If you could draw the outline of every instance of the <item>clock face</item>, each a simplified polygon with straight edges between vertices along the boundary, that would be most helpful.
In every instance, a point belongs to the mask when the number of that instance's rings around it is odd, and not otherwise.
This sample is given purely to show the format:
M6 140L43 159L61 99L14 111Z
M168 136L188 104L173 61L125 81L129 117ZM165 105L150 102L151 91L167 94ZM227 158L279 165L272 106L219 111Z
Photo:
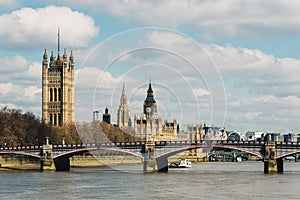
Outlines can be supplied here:
M151 111L151 107L147 107L146 110L147 113L150 113Z

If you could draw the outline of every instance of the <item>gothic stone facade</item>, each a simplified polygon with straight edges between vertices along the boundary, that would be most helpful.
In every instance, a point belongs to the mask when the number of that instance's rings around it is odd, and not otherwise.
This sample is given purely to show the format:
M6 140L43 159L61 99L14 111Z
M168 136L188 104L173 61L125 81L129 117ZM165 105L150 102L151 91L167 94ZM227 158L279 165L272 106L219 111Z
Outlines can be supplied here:
M46 48L43 56L42 69L42 120L47 124L55 126L61 126L69 124L74 123L74 57L71 50L71 53L69 59L66 53L66 49L64 49L64 53L61 58L59 51L55 58L52 51L49 64L48 59Z
M135 115L134 120L134 129L135 135L136 137L145 138L149 141L149 140L154 141L167 141L176 140L179 132L179 125L176 120L175 118L173 122L168 122L165 120L163 125L162 121L157 112L157 104L155 99L154 98L154 93L152 88L151 81L148 86L147 95L143 105L143 115L139 116Z

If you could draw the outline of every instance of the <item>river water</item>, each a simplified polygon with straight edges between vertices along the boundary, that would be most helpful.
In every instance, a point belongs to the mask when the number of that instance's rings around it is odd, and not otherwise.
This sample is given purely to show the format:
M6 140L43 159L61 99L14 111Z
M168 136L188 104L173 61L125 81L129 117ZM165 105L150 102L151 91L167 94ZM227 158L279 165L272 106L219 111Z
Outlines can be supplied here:
M116 166L112 168L105 167L93 168L74 168L69 172L51 172L43 173L35 171L0 171L0 199L244 199L300 199L300 163L290 162L284 162L284 168L285 172L282 174L263 174L263 162L241 162L237 163L223 162L217 162L215 163L193 163L191 169L172 169L167 173L157 173L145 174L141 173L142 166Z

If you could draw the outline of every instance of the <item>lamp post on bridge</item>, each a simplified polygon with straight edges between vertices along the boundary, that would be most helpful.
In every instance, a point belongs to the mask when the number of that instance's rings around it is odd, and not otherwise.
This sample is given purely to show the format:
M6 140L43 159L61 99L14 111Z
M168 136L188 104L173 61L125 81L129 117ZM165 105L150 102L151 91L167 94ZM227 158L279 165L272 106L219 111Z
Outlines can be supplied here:
M65 137L62 137L62 146L66 145L65 144Z

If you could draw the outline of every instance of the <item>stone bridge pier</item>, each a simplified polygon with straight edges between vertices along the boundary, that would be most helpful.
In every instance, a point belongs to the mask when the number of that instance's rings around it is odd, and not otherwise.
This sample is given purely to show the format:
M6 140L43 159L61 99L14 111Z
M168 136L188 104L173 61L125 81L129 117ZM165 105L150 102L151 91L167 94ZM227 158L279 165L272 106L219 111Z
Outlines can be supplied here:
M158 171L159 172L168 172L168 160L166 156L163 156L156 159L156 160Z
M155 144L151 142L146 142L142 148L142 153L144 157L143 167L143 171L144 173L153 172L157 171L157 164L155 158L154 151L155 153Z
M61 156L56 158L55 157L54 162L56 171L70 171L70 157L68 156Z
M68 155L62 156L55 158L53 158L53 151L52 146L53 145L49 144L49 139L50 138L46 137L46 144L44 145L43 146L41 150L40 169L42 171L70 171L70 160Z
M282 158L275 158L277 157L276 152L276 143L273 141L267 141L263 147L264 157L263 161L264 163L264 172L267 173L282 173L283 171L283 162Z
M46 144L44 145L43 146L41 150L40 169L42 171L55 171L55 167L53 159L53 156L52 145L49 144L49 139L50 138L46 137Z
M142 152L144 156L143 171L144 173L155 172L168 172L168 161L167 156L163 156L161 157L155 158L155 144L150 142L149 142L145 144L142 149Z

